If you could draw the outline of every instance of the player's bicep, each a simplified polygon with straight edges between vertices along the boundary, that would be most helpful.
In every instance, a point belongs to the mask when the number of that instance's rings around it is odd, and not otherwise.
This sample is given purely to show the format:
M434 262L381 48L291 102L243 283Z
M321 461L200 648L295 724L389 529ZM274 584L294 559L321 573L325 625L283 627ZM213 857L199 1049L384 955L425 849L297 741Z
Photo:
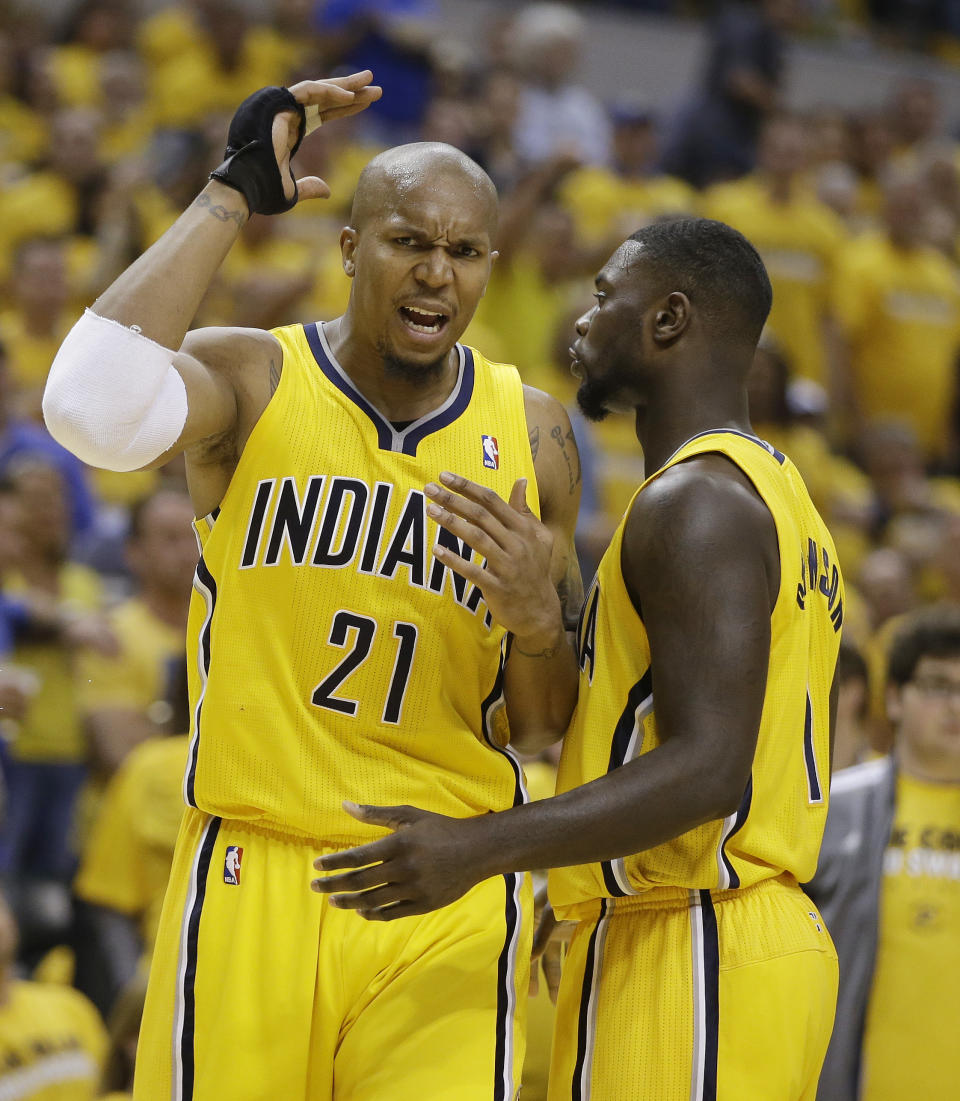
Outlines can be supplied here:
M531 449L537 481L542 521L550 529L553 539L551 575L563 605L565 623L570 627L575 624L583 598L583 587L575 546L575 534L582 484L582 474L578 447L568 414L557 400L542 392L524 386L525 405Z
M205 439L223 434L232 428L237 419L237 394L228 377L208 366L193 356L181 351L174 356L173 364L183 380L187 396L187 417L177 442L163 460Z
M632 513L624 555L624 574L638 602L650 642L658 724L663 739L686 738L702 763L732 795L741 793L754 754L764 700L770 645L770 595L761 539L770 533L752 530L764 520L750 502L741 502L701 479L672 495L668 492L640 495L645 507Z
M172 361L184 384L187 398L187 416L177 441L154 465L161 465L174 455L205 441L225 437L237 428L241 403L246 395L245 378L263 379L265 387L272 370L279 374L283 354L275 338L259 330L214 328L190 331Z

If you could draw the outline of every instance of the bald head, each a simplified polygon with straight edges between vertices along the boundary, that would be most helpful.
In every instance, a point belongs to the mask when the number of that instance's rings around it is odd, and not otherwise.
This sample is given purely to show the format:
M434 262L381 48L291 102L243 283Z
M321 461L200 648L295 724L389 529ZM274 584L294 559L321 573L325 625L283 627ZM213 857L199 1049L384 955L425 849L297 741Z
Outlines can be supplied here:
M370 215L383 213L384 209L404 199L417 189L430 188L442 193L446 182L452 179L466 183L475 196L492 239L496 229L498 213L498 198L495 186L486 172L472 159L455 147L444 143L420 142L393 147L376 156L365 166L358 181L351 212L351 225L359 231Z

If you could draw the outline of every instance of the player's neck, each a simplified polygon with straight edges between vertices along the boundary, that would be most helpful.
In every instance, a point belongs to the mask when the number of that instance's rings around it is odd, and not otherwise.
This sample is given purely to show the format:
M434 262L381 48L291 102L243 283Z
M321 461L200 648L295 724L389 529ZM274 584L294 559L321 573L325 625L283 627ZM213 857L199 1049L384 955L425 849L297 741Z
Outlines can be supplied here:
M692 438L707 432L726 429L752 433L745 394L727 394L717 397L705 395L699 400L691 400L690 393L678 388L669 393L662 393L636 410L636 432L643 450L645 467L648 476L665 464L676 451Z
M409 377L388 370L382 353L365 341L354 336L348 317L344 316L324 325L324 333L334 358L363 396L390 422L413 422L439 408L451 394L459 376L459 354L455 345L446 356L443 364L436 372L424 367L423 378Z

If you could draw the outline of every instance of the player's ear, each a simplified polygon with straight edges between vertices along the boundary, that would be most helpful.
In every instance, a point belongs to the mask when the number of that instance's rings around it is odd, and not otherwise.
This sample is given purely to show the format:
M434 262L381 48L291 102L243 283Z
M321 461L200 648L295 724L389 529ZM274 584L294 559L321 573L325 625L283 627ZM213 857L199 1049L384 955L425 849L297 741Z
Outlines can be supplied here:
M492 250L489 255L489 266L487 279L484 283L483 289L481 292L481 297L484 297L489 283L489 277L496 261L500 254L497 250Z
M666 296L655 308L652 334L655 342L661 345L668 345L680 337L689 325L691 310L689 299L683 292L675 291Z
M347 226L341 230L340 239L340 244L343 270L348 277L352 278L355 273L355 256L358 240L358 233L353 227Z

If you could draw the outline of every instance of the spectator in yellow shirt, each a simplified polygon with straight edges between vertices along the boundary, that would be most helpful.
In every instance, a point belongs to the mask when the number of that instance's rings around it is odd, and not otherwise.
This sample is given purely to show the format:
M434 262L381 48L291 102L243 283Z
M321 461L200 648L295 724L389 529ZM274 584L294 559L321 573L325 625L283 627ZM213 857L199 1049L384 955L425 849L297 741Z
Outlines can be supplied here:
M809 145L804 121L796 116L779 114L766 122L761 133L757 173L730 183L717 185L703 197L703 214L736 227L756 246L764 261L775 293L767 328L784 350L792 375L808 378L824 386L827 382L825 326L835 262L848 237L838 216L811 193L804 179Z
M13 654L15 662L33 671L38 685L11 746L8 768L9 805L0 835L0 871L13 876L23 874L52 879L68 879L72 872L71 831L74 805L85 776L86 749L77 697L73 656L56 636L18 643ZM7 579L7 593L37 593L53 604L67 605L78 616L93 616L100 608L103 593L95 572L66 560L70 534L70 520L65 486L57 469L34 456L11 467L10 476L20 502L25 546L18 575ZM110 637L104 626L101 636L105 647L109 649Z
M110 776L134 746L162 732L169 714L165 702L171 680L184 661L186 621L197 549L192 527L193 511L186 493L163 488L133 508L126 554L137 585L136 593L113 610L109 619L119 644L117 656L87 655L82 668L83 702L92 763L100 776Z
M950 457L955 446L952 416L956 395L957 356L960 351L960 290L956 266L924 240L924 216L928 206L925 189L915 173L893 175L885 186L884 231L859 237L844 250L834 287L833 304L840 331L836 351L836 402L844 418L847 439L855 441L868 424L879 419L903 421L916 435L928 465Z
M65 246L61 239L34 238L23 242L15 251L8 304L0 314L0 330L6 349L10 373L17 390L16 410L19 414L42 424L40 403L48 371L59 346L74 320L66 311L69 294Z
M5 900L0 895L0 1096L14 1101L94 1101L108 1040L103 1024L93 1005L78 991L59 985L18 980L14 970L18 936L14 919Z
M691 212L695 206L696 193L686 182L656 172L655 167L658 156L655 116L649 106L637 101L623 100L611 108L613 157L611 166L585 164L573 170L559 188L560 201L574 216L578 233L589 244L606 246L663 215Z
M190 720L185 659L172 677L168 698L171 714L167 728L174 736L153 737L133 749L108 783L84 849L74 887L75 983L106 1017L114 1012L119 995L136 977L140 965L149 965L183 807L182 781L186 763Z

